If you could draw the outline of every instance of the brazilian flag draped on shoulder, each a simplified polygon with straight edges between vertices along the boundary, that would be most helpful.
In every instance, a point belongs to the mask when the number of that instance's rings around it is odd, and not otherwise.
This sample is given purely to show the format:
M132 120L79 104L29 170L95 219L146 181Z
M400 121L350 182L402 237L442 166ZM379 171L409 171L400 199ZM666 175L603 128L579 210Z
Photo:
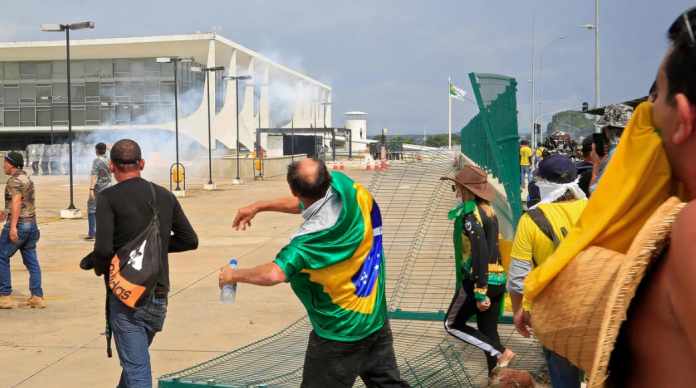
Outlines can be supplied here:
M305 306L314 329L320 337L340 341L358 341L380 329L385 322L387 310L385 291L385 263L382 240L382 221L379 207L367 190L341 173L333 172L331 186L334 194L340 196L343 205L335 225L321 231L296 237L280 251L275 261L283 270L295 293Z

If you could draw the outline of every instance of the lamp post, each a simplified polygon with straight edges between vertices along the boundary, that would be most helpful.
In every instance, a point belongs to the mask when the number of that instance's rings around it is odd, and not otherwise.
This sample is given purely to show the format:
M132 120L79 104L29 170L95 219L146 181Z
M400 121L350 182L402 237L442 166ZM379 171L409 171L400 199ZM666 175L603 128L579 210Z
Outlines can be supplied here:
M156 59L157 63L174 63L174 83L175 89L174 93L175 111L175 136L176 158L176 162L177 170L179 167L179 149L178 122L178 63L193 62L195 57L160 57ZM178 181L181 179L176 179L176 188L174 189L175 195L180 195L183 190L181 190Z
M323 119L324 123L323 124L324 128L326 128L326 106L329 105L333 105L333 103L329 102L322 102L324 103L319 103L319 105L323 105L324 106Z
M66 97L60 96L55 96L51 95L53 96L43 96L39 98L42 100L49 100L50 102L50 118L51 124L50 122L51 134L51 145L55 144L54 143L54 139L53 118L53 101L57 99L61 99Z
M68 117L68 134L69 156L70 196L70 204L66 210L61 210L61 218L82 218L81 210L75 207L73 197L73 173L72 150L72 136L71 113L71 88L70 65L69 31L73 30L94 29L94 22L79 22L81 23L63 24L42 24L42 30L48 32L61 32L65 31L66 43L67 80Z
M535 111L535 86L534 82L535 62L535 30L536 14L541 0L538 0L534 10L533 23L533 28L532 51L532 69L531 86L532 84L531 91L531 99L530 103L531 107L531 120L535 120L534 119ZM535 133L534 132L534 126L535 122L532 121L532 142L534 142Z
M541 124L541 128L543 132L543 74L543 60L546 49L554 43L564 39L570 35L564 35L552 41L548 44L545 47L542 51L541 57L540 70L540 104ZM535 139L532 137L532 141Z
M210 73L214 73L218 71L223 71L225 70L224 66L217 66L215 67L191 67L191 71L196 72L205 72L207 80L207 89L208 123L208 141L209 145L208 149L209 157L209 181L204 187L205 190L215 190L216 186L212 180L212 158L211 129L210 96L210 85L212 81L212 76L211 78Z
M237 171L237 175L236 179L231 182L235 185L240 185L244 183L240 176L240 164L239 151L240 147L239 134L239 93L238 80L249 80L253 78L250 74L245 76L223 76L222 79L225 80L235 80L236 95L235 93L236 107L236 137Z
M578 27L580 28L584 28L595 31L595 103L594 108L600 108L600 70L599 63L600 59L599 52L599 0L595 0L595 25L588 24ZM594 131L598 133L602 130L598 127L596 127ZM597 121L599 118L597 116Z

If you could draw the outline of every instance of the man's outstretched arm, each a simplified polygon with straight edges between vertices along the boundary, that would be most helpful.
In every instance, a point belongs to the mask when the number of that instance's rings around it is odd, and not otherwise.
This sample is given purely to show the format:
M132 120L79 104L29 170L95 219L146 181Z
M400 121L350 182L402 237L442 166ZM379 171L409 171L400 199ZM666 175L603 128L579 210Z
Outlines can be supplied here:
M219 286L222 290L223 285L230 285L238 283L245 283L263 286L272 286L286 281L286 276L280 267L275 262L272 262L249 269L239 269L235 270L226 266L222 267L219 279Z
M298 198L291 196L269 201L261 201L239 209L233 223L232 227L239 231L240 226L244 231L247 226L251 226L251 220L255 217L257 213L266 211L279 212L293 214L302 214L302 209Z

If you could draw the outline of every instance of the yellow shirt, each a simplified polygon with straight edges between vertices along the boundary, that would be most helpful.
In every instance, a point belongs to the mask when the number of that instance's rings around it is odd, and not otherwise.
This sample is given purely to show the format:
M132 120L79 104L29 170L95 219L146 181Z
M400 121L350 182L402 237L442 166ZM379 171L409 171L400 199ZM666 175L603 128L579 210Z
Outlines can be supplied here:
M517 229L513 245L511 257L518 259L530 261L533 255L537 266L541 265L553 254L556 249L554 242L547 237L539 228L529 215L525 213L521 218ZM577 200L572 202L541 204L538 207L545 215L559 239L563 240L564 237L560 227L564 227L569 232L575 224L589 202L586 200Z
M544 149L545 148L542 147L538 148L535 152L535 153L537 157L541 157L543 153Z
M531 147L525 146L521 148L520 149L520 165L525 166L529 166L530 164L530 160L528 159L532 156L532 152L530 148Z

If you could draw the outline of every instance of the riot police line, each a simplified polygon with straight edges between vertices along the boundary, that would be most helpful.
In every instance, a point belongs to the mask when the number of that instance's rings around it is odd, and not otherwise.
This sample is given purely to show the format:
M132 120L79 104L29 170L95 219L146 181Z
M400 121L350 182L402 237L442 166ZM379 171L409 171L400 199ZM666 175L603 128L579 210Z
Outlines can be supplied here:
M28 158L27 165L31 166L34 175L68 175L70 170L69 161L69 144L32 144L27 147L26 153ZM77 175L82 174L89 174L94 154L95 144L73 143L72 147L73 165L73 174Z

